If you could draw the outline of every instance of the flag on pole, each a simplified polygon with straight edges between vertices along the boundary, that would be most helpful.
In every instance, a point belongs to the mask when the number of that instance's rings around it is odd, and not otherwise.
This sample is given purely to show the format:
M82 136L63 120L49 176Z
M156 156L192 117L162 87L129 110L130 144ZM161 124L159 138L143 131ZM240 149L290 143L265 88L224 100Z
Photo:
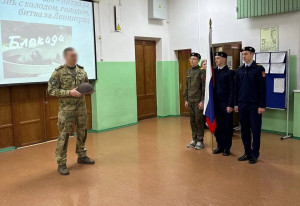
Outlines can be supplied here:
M209 53L207 61L206 77L205 92L204 109L203 113L206 117L206 121L211 132L212 133L215 131L216 127L216 121L214 107L214 97L213 93L214 81L214 76L213 59L212 40L212 34L211 21L210 19L209 38Z

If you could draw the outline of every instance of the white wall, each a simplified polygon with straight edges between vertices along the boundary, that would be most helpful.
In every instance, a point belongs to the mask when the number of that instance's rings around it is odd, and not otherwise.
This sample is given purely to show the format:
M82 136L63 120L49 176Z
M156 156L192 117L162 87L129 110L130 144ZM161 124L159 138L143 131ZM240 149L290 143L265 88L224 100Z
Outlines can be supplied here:
M200 24L200 16L198 10L198 0L190 0L186 1L182 0L168 0L169 18L169 23L170 45L171 59L176 59L174 52L174 50L190 49L195 52L199 52L200 48L199 37L199 32L202 32L199 28Z
M96 18L96 34L100 34L102 36L101 57L104 61L135 61L135 54L134 37L151 37L156 40L161 39L158 43L157 48L157 61L165 60L169 60L169 31L167 21L152 20L148 20L148 0L101 0L99 4L100 9L98 10L98 4L95 2L95 16L99 15L100 19ZM113 6L119 4L121 1L121 24L122 32L113 32ZM98 12L100 10L100 16Z
M279 26L279 50L286 50L291 49L291 54L300 57L300 12L292 12L283 14L242 19L238 20L236 12L236 0L213 0L209 1L205 0L168 0L168 21L152 20L148 20L148 0L120 0L122 6L121 13L121 25L123 32L113 32L113 6L118 4L119 0L100 0L99 9L95 3L96 18L98 13L100 17L96 19L96 34L101 34L102 38L101 42L102 46L97 46L98 52L101 48L101 58L105 61L135 61L134 37L151 37L155 39L161 39L157 45L157 60L160 61L176 60L175 50L186 49L191 49L200 53L205 59L208 53L208 24L210 17L213 22L213 43L217 43L237 41L242 41L243 46L252 45L258 52L260 49L260 28L274 26ZM300 83L298 80L298 88L300 88ZM300 76L300 71L297 76Z
M294 55L300 56L300 12L293 12L269 16L265 16L243 19L238 20L236 12L236 0L213 0L209 1L205 0L191 0L187 1L179 0L170 0L169 3L170 31L170 50L172 51L178 49L191 48L196 51L198 50L204 59L208 54L208 36L209 20L211 17L213 24L213 43L217 43L238 41L242 41L243 46L251 45L258 51L260 50L260 28L275 26L279 26L279 50L283 51L291 49L291 54ZM200 24L199 31L199 37L197 30L197 16L201 16L198 19ZM300 88L299 78L300 74L298 71L298 88Z

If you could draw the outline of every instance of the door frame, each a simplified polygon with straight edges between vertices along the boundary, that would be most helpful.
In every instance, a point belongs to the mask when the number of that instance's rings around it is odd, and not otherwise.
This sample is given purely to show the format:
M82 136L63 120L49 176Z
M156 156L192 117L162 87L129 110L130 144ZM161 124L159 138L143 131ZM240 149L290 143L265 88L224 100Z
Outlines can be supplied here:
M183 98L182 95L181 91L181 87L182 87L184 86L180 86L182 79L181 72L182 72L180 68L179 59L179 52L182 51L189 51L191 54L192 50L191 48L186 48L188 49L183 49L175 50L176 57L178 62L178 69L179 77L178 79L179 83L178 81L179 87L178 86L179 90L179 108L180 116L187 116L188 118L189 114L188 112L184 112L182 111L182 107L186 106L185 105L181 105L185 103L181 103L181 98ZM184 85L184 82L182 82L182 85Z
M157 97L157 79L156 81L157 76L156 69L157 69L156 65L158 57L157 58L158 51L157 53L158 47L158 43L160 42L161 38L142 37L141 37L134 37L134 47L136 46L136 42L141 41L151 42L155 42L155 76L154 80L155 90L155 114L153 115L146 115L142 117L139 118L138 115L138 96L136 92L137 102L137 109L136 107L137 113L137 117L138 121L145 119L156 117L157 117L157 104L158 106ZM136 86L137 84L137 77L136 78ZM135 50L134 48L134 52L136 52ZM135 62L136 64L136 60L135 58ZM145 59L144 57L143 60ZM137 75L137 73L135 74Z

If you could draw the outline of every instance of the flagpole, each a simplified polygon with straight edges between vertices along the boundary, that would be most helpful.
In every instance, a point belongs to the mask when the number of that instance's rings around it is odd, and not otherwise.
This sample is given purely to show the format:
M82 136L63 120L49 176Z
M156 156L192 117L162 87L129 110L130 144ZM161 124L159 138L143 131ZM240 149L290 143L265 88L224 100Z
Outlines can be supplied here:
M211 132L211 147L213 153L213 132ZM212 28L212 21L210 17L209 22L209 29L211 32Z
M216 128L216 120L214 108L214 96L213 91L215 82L214 77L213 58L212 37L212 21L213 20L209 19L209 36L208 41L209 41L207 67L206 71L205 84L205 90L204 109L203 113L206 117L207 123L210 131L211 133L211 145L213 151L213 140L214 134L213 134Z

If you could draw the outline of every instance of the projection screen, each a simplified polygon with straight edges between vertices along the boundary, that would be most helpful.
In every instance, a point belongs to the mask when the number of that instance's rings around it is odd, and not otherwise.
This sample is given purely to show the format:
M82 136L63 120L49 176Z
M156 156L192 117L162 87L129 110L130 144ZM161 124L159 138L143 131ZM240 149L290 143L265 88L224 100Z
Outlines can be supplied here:
M0 0L0 85L5 85L29 83L47 82L55 68L64 63L62 52L65 47L72 47L77 50L79 58L78 64L83 65L88 75L89 79L96 79L96 61L95 48L94 25L93 2L77 0Z

